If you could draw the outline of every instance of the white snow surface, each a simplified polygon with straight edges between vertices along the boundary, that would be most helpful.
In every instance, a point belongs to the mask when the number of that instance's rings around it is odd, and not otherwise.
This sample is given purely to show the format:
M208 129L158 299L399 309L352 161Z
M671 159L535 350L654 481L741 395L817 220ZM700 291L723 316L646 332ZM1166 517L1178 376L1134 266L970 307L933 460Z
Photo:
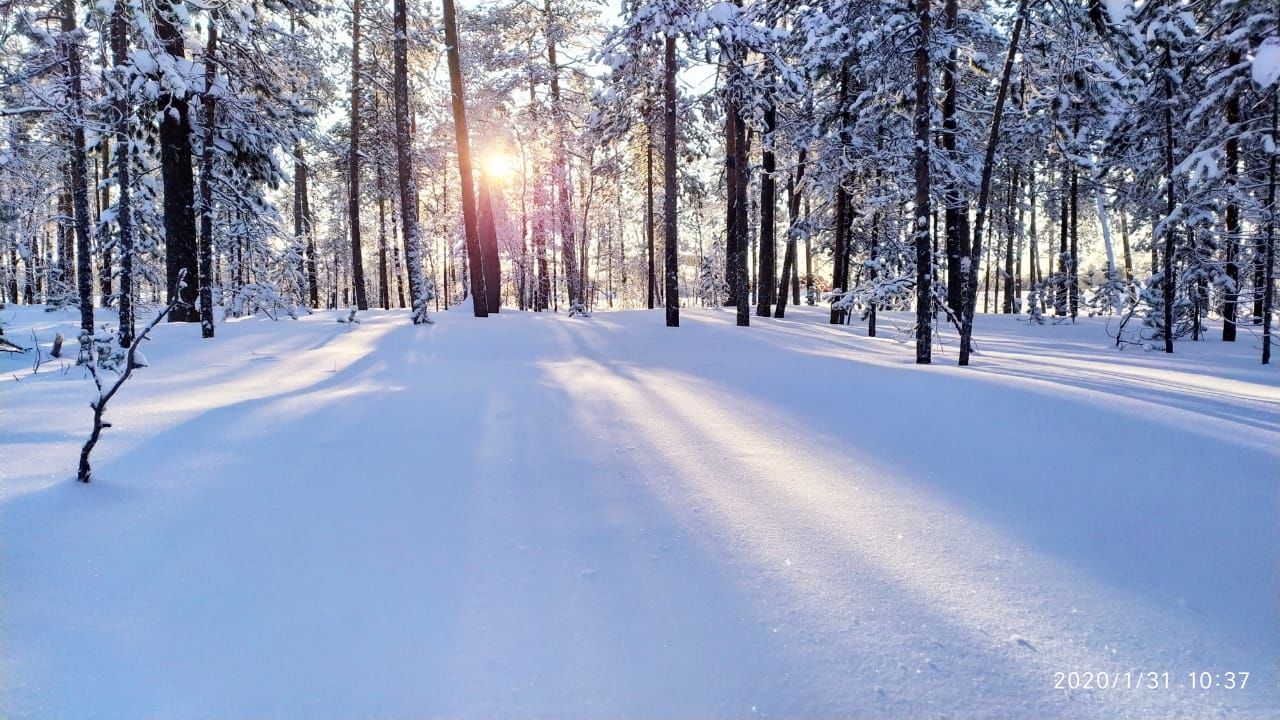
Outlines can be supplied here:
M824 324L825 309L791 308L787 318L737 328L729 311L684 310L680 329L663 327L661 311L600 313L587 320L506 311L482 321L459 312L437 313L433 327L411 326L404 312L366 312L350 330L325 312L296 321L253 318L228 322L202 342L197 325L160 325L146 349L150 362L113 399L90 486L73 482L78 451L89 430L91 385L83 370L52 360L33 376L29 358L0 356L0 716L5 718L780 717L1274 717L1278 706L1280 375L1257 364L1257 341L1178 343L1176 355L1112 350L1101 320L1035 327L1010 317L978 316L974 367L954 367L954 335L930 367L915 366L912 345ZM76 336L74 313L12 307L1 311L10 340ZM1056 673L1169 673L1169 689L1056 689ZM1188 672L1250 672L1246 689L1191 690ZM889 315L880 324L887 336L908 319Z

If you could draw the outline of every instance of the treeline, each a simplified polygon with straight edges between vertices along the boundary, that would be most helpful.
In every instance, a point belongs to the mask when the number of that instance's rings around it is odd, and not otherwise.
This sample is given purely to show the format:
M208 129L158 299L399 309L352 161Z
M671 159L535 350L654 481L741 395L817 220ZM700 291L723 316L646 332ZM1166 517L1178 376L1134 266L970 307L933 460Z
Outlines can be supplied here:
M493 2L474 8L395 1L321 5L305 0L189 4L172 0L8 2L0 42L0 299L78 305L88 334L95 305L119 309L118 341L127 345L137 304L185 300L169 319L200 322L208 337L225 315L296 313L323 307L410 307L414 320L463 301L479 316L507 307L580 313L599 307L667 307L667 323L676 326L681 304L733 305L743 326L753 315L783 317L789 304L827 302L832 323L865 322L873 335L879 310L915 310L918 361L930 362L937 324L955 326L966 363L975 312L1022 313L1035 322L1107 313L1117 341L1173 350L1177 338L1202 339L1212 318L1226 341L1259 335L1267 359L1273 309L1276 91L1280 62L1276 4L1259 0L1053 0L1046 2L859 0L751 3L626 0L609 28L596 6L581 2Z
M1274 271L1276 79L1280 69L1276 3L1250 0L983 2L944 0L702 4L663 0L632 5L607 45L609 138L647 132L644 109L660 94L661 78L715 59L716 87L697 99L719 122L723 163L728 301L738 306L740 324L748 324L751 299L757 315L784 314L787 285L797 286L796 242L815 243L831 261L831 322L865 319L874 335L877 309L916 310L917 361L930 362L932 329L937 322L953 323L961 336L961 364L967 363L974 312L1028 313L1034 321L1114 313L1116 341L1173 349L1175 338L1204 338L1206 318L1221 320L1223 341L1235 341L1245 327L1262 335L1264 363L1269 357ZM674 37L685 52L675 63L659 61L660 49ZM787 187L787 220L776 220L781 186Z

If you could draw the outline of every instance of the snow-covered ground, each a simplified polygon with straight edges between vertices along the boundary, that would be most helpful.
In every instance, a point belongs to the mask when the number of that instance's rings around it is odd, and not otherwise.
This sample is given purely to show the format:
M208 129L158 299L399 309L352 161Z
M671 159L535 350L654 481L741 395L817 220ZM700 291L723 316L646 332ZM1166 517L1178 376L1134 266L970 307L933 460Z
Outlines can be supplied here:
M978 317L975 367L954 368L954 342L929 368L914 365L913 346L822 323L826 312L807 308L738 329L727 311L684 311L681 329L663 328L661 311L602 313L586 320L506 312L483 321L450 311L429 328L411 326L403 312L368 312L350 332L328 312L299 321L233 320L204 342L196 326L162 325L145 351L149 360L111 404L89 487L73 482L78 449L89 431L91 383L82 370L53 360L32 376L29 357L0 357L0 710L2 718L805 717L1274 717L1279 707L1277 658L1280 653L1280 374L1257 364L1256 341L1179 343L1176 355L1112 350L1101 320L1034 327L1010 317ZM0 312L12 341L75 335L75 315L11 307ZM1249 673L1244 689L1191 689L1189 672L1217 675ZM1072 673L1109 673L1106 690L1069 689Z

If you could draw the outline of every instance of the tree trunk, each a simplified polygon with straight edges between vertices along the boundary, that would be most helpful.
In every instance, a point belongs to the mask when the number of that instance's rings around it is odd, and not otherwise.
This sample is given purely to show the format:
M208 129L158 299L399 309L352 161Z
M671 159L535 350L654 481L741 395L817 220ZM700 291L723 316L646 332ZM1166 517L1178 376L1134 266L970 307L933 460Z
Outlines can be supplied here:
M1237 201L1238 151L1237 127L1240 113L1238 93L1233 93L1227 104L1226 113L1229 133L1225 148L1227 166L1225 224L1225 241L1224 245L1225 269L1228 285L1224 294L1222 310L1223 326L1222 341L1231 342L1236 341L1237 329L1236 325L1237 313L1239 271L1236 260L1239 235L1239 209ZM1240 50L1233 49L1228 53L1227 66L1234 67L1241 62Z
M1014 286L1014 251L1015 229L1014 225L1015 213L1014 209L1020 187L1020 169L1015 167L1013 171L1012 183L1009 189L1009 198L1007 212L1003 281L1004 292L1002 298L1001 312L1005 314L1013 314L1015 293Z
M57 287L51 287L51 291L55 291L60 294L56 301L63 304L69 300L67 296L71 291L75 281L74 244L75 244L73 187L74 181L70 163L60 167L63 174L63 185L59 192L58 205L58 220L56 228L56 243L57 259L55 279L57 283ZM68 145L72 141L68 133Z
M677 133L676 118L676 37L668 33L665 39L664 50L664 146L663 150L664 178L664 238L666 323L669 328L679 326L677 191L678 193L676 158Z
M931 76L930 59L931 21L929 0L917 0L918 32L915 53L915 97L914 120L915 139L914 162L915 179L914 236L916 255L916 364L931 364L932 324L932 289L933 261L929 222L931 214L930 193L930 157Z
M384 170L381 162L377 162L378 188L378 211L379 231L378 254L378 283L379 305L384 309L390 309L389 264L386 224L385 201L387 190L385 186Z
M873 283L878 277L879 271L878 267L879 255L879 235L882 222L882 210L878 208L874 211L870 235L868 257L871 264L868 273L868 279ZM867 316L867 336L874 338L877 332L877 303L873 300L868 303Z
M970 255L969 199L965 195L958 178L952 172L947 175L945 220L947 267L947 302L953 311L961 309L963 284L962 259ZM958 125L956 114L958 95L958 69L959 49L954 43L943 67L942 80L945 92L942 109L942 140L951 168L959 168L961 164L957 146ZM958 0L946 0L944 11L946 30L949 36L954 36L958 23Z
M1015 313L1021 313L1024 306L1022 296L1025 288L1023 283L1025 224L1025 218L1026 206L1023 201L1022 187L1020 183L1015 190L1014 202L1017 208L1016 215L1016 224L1011 227L1011 232L1016 232L1015 266L1013 288L1013 309Z
M1127 213L1124 212L1122 207L1122 211L1119 213L1120 219L1123 261L1126 281L1132 282L1133 278L1133 266L1128 225Z
M838 172L836 179L836 187L833 254L832 291L848 292L848 264L850 227L848 194L844 185L846 179L843 172ZM843 139L848 129L849 119L845 110L848 98L849 68L847 63L841 66L838 98L840 125L841 129L839 134ZM844 324L846 312L835 307L834 298L829 318L830 324Z
M1174 331L1173 310L1175 286L1173 274L1173 259L1176 239L1173 230L1172 222L1176 204L1174 191L1173 128L1172 110L1173 94L1171 49L1165 45L1164 79L1165 103L1164 109L1167 200L1164 233L1164 246L1162 276L1162 288L1164 331L1164 347L1166 353L1173 353L1173 339Z
M805 277L806 303L812 306L814 303L814 297L815 293L812 260L812 239L810 233L806 233L804 246L805 248L805 260L806 270ZM804 217L807 219L811 217L810 199L806 197L804 201Z
M194 217L195 193L187 99L183 95L162 94L156 105L164 109L159 129L159 137L164 206L166 276L167 284L166 302L171 303L176 298L182 301L167 316L167 322L195 322L199 320L196 284L189 281L198 271L196 226ZM172 16L174 0L158 0L156 7L156 33L167 53L174 57L179 66L186 61L182 30ZM179 274L185 270L188 280L181 283L186 286L179 290Z
M1095 176L1092 182L1097 210L1107 263L1107 278L1109 301L1113 310L1118 311L1120 304L1120 299L1115 293L1115 283L1117 276L1112 234L1103 186L1100 178Z
M9 249L9 261L10 273L8 279L10 303L19 304L21 301L19 283L19 270L18 239L15 235Z
M75 35L77 27L75 0L64 0L61 28L66 51L69 111L68 139L70 146L70 163L77 264L77 290L81 322L81 357L88 359L89 342L94 332L92 265L91 260L91 221L89 211L85 141L84 110L80 52Z
M478 229L484 260L486 299L486 307L490 313L499 313L501 302L501 277L497 241L496 223L492 200L492 191L489 177L482 166L479 171L478 204Z
M308 288L310 307L319 309L319 289L316 252L317 252L309 203L308 170L302 146L299 142L294 148L295 164L295 234L299 236L305 247L304 271Z
M110 232L103 224L101 216L103 211L110 207L110 186L102 183L101 195L95 193L97 200L97 210L93 226L99 228L98 237L99 269L99 281L100 303L102 307L109 308L112 303L113 287ZM104 133L101 139L98 158L95 159L95 186L96 188L109 172L111 136Z
M118 305L119 318L118 345L127 348L132 344L135 333L133 294L134 252L131 163L129 148L131 105L129 98L129 81L125 68L128 57L128 27L125 3L114 4L110 24L110 40L114 67L111 74L113 102L116 115L114 124L116 165L116 182L118 187L116 216L120 262L120 281Z
M1262 288L1262 313L1263 333L1262 364L1269 364L1272 344L1272 321L1274 290L1275 242L1275 222L1277 175L1277 153L1270 153L1268 163L1268 184L1267 205L1264 238L1265 247L1263 255L1264 267ZM1280 112L1280 95L1273 93L1270 133L1274 138L1277 130L1277 117Z
M655 242L653 153L652 130L646 127L646 184L647 190L645 227L647 243L647 309L653 309L655 305L656 286L655 263ZM665 222L665 207L664 209L664 224Z
M734 146L737 135L736 126L738 122L736 106L731 100L726 99L725 108L725 183L726 201L725 272L724 276L728 295L725 301L725 306L734 306L737 301L736 279L737 275L735 264L738 251L736 246L738 237L735 227L736 221L735 203L737 195L736 186L738 175L735 170L736 152Z
M982 289L983 295L983 310L984 314L989 313L990 294L989 296L990 282L991 262L987 260L983 265L985 271ZM992 241L993 229L995 224L993 221L987 229L987 242L989 246L994 244Z
M1069 166L1070 170L1070 250L1068 268L1068 298L1070 315L1073 321L1077 318L1079 306L1079 258L1078 235L1078 169L1073 161Z
M199 311L202 338L213 338L215 333L212 296L212 227L214 210L213 205L212 182L215 155L214 146L216 123L216 100L211 92L215 82L215 60L217 49L217 24L211 17L208 21L207 40L204 57L205 73L205 91L202 98L204 121L199 192L200 196L200 245L198 263L198 287L200 303Z
M729 111L733 119L731 163L728 169L734 177L732 188L733 193L728 206L732 219L732 234L734 238L734 251L731 256L733 273L730 282L736 310L736 323L740 326L749 326L750 320L748 258L748 200L747 193L749 182L746 124L739 115L739 108L736 102L730 104Z
M481 250L478 229L475 192L473 182L463 86L460 65L459 41L453 0L443 0L443 10L448 69L450 77L454 123L459 168L465 239L467 248L471 297L475 317L486 317L488 313L483 266L484 260Z
M538 178L534 188L533 199L535 216L533 226L534 261L536 266L536 275L534 309L539 312L547 310L549 305L551 292L551 282L548 268L547 245L547 232L545 218L547 199L542 178Z
M1068 267L1070 262L1069 251L1069 229L1070 223L1069 200L1069 184L1067 178L1067 169L1065 163L1061 172L1062 187L1059 202L1059 251L1057 257L1057 271L1054 275L1055 289L1055 316L1066 316L1069 311L1068 288Z
M544 4L548 61L550 70L550 90L555 139L554 160L555 181L558 191L559 230L561 235L562 261L570 312L576 312L583 308L583 301L573 223L565 133L567 121L561 99L559 80L559 70L556 49L551 0L546 0Z
M1037 189L1036 180L1035 165L1033 162L1030 167L1030 174L1028 186L1028 201L1030 213L1029 236L1029 281L1033 291L1043 279L1043 273L1040 263L1037 224L1037 210L1038 202L1036 194Z
M760 226L759 265L757 285L757 316L768 317L772 314L777 271L776 267L775 216L775 180L776 160L773 148L773 136L776 126L776 107L771 103L765 110L765 131L761 138L762 160L760 187Z
M774 313L774 318L784 318L787 303L788 279L790 279L796 295L792 302L798 305L798 279L797 246L795 236L803 190L803 181L807 154L806 149L802 148L797 153L797 169L794 175L789 179L787 188L788 196L788 228L782 273L777 292L777 303Z
M350 112L350 143L348 161L348 219L350 231L352 280L356 305L359 310L368 310L363 263L360 220L360 108L361 74L360 49L361 37L361 0L352 0L352 34Z
M987 208L996 151L1000 136L1000 126L1020 37L1026 17L1028 0L1021 0L1018 7L1008 52L1004 66L993 112L992 123L982 170L977 210L974 223L973 250L967 270L969 287L964 299L961 322L959 365L968 365L972 347L972 327L976 301L976 284L978 268L982 255L982 236Z
M414 174L410 121L412 112L408 88L407 65L407 0L394 0L393 87L398 188L409 288L412 323L417 324L429 323L428 310L428 290L423 275L423 266L419 235L417 186ZM461 117L461 81L458 72L457 40L453 13L452 0L445 0L446 25L453 29L450 45L450 73L453 81L455 118ZM465 149L465 120L462 122L459 144L460 159ZM469 185L470 172L467 167L463 175Z

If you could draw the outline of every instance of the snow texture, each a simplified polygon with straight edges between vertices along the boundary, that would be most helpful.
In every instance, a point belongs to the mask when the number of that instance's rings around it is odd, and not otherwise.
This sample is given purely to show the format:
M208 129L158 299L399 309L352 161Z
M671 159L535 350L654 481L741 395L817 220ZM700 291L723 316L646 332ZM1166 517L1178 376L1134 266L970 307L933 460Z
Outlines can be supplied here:
M1268 88L1280 79L1280 38L1274 37L1267 37L1259 46L1255 54L1252 64L1252 76L1254 83L1264 90Z
M161 325L146 348L151 359L112 403L90 486L73 483L77 451L89 430L91 385L81 370L49 361L33 376L28 357L0 358L0 698L3 718L726 717L1272 717L1277 705L1278 494L1280 402L1276 370L1257 366L1253 343L1179 343L1177 355L1112 351L1101 321L1032 327L1012 317L977 317L975 366L914 365L911 345L824 323L825 309L789 308L788 319L735 328L731 312L684 310L680 329L662 328L660 311L602 313L587 321L505 311L484 321L448 311L431 328L411 326L403 312L365 312L350 330L325 312L296 321L232 320L205 342L194 325ZM1170 672L1170 689L1057 690L1054 672ZM6 335L75 338L73 313L9 307ZM1191 671L1251 672L1246 690L1191 690ZM880 328L890 336L907 318L885 312Z

